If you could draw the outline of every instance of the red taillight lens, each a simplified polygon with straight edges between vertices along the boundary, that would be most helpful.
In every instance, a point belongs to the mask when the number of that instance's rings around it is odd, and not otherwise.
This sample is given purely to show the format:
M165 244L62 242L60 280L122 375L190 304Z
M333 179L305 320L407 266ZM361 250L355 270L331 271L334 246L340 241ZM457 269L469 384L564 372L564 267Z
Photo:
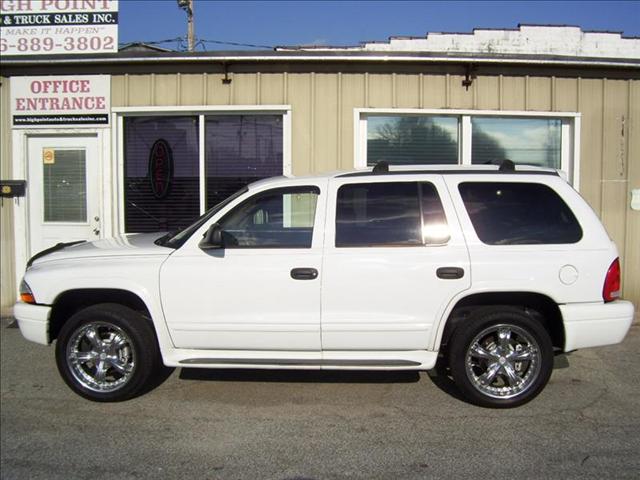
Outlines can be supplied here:
M603 290L603 298L606 303L617 299L621 296L621 282L620 278L621 276L620 263L618 258L616 258L608 269L605 280Z

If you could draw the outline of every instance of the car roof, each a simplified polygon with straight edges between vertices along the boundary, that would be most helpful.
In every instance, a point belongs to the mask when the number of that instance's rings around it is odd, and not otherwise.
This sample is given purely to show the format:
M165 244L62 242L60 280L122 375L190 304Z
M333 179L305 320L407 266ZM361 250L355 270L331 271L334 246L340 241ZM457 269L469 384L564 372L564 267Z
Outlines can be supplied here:
M297 176L282 176L263 179L250 184L250 189L270 184L289 184L293 181L298 184L305 181L313 181L337 178L367 177L369 176L378 178L384 176L438 174L439 175L466 175L499 174L507 176L512 175L532 175L561 176L558 170L527 165L515 165L511 162L504 162L500 165L383 165L381 169L377 167L344 171L336 171L313 175Z

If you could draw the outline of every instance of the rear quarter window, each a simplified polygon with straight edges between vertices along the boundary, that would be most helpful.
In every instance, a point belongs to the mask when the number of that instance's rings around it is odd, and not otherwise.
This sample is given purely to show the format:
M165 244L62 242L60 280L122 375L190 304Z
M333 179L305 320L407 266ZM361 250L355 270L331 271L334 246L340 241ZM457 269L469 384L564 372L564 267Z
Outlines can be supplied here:
M582 230L572 211L558 194L547 185L531 183L486 182L467 182L459 184L459 191L476 233L483 243L491 245L561 244L577 243L582 237Z

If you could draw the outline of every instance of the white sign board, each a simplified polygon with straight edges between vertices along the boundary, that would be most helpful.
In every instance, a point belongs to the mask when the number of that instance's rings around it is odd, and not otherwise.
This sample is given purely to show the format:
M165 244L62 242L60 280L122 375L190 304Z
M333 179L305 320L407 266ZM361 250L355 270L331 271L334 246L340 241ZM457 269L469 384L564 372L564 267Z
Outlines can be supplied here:
M118 0L0 0L0 56L64 54L88 54L118 52Z
M110 75L93 75L91 76L55 76L11 77L11 106L12 124L14 128L48 128L74 126L94 127L98 126L109 127L110 99Z

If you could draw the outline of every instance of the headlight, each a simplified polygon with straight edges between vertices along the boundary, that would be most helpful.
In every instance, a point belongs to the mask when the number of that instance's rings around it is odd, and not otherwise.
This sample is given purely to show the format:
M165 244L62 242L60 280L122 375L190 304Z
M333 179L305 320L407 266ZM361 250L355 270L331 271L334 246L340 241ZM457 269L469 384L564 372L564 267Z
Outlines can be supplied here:
M35 298L28 284L23 279L20 284L19 290L20 296L21 301L27 303L31 304L35 304L36 302Z

